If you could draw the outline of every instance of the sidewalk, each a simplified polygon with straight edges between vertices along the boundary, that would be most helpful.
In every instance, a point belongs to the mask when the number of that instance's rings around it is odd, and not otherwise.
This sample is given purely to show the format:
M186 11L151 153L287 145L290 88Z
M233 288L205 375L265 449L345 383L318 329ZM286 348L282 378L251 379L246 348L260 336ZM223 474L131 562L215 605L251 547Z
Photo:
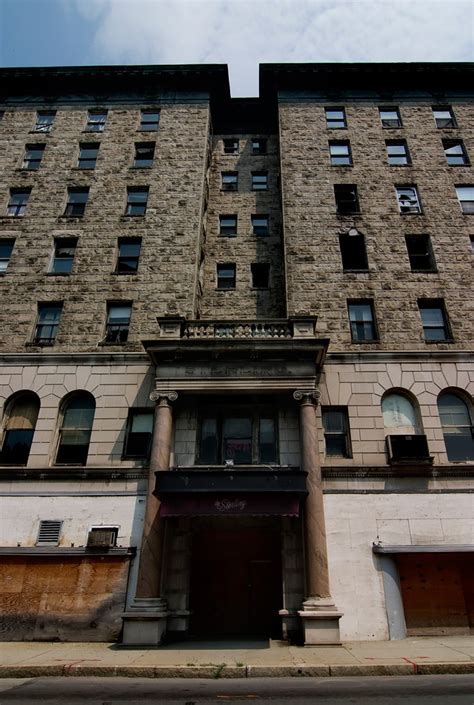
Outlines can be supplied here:
M277 641L234 641L184 642L151 649L137 648L123 648L115 644L93 643L8 642L0 643L0 678L59 676L111 676L177 678L220 678L308 676L346 676L440 674L474 673L474 636L452 636L448 637L420 637L397 641L348 642L336 647L296 647Z

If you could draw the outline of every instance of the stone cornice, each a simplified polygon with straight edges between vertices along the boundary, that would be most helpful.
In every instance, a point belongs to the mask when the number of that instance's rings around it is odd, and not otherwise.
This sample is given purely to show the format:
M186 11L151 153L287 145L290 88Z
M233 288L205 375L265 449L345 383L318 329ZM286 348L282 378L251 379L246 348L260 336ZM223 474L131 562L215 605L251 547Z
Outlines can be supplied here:
M75 365L79 364L84 365L125 364L129 365L138 364L149 364L149 358L145 353L101 352L76 352L72 353L50 352L42 353L0 353L0 365L51 365L53 364L64 365L70 364Z
M398 363L407 362L411 363L416 362L474 362L474 352L467 350L432 350L426 351L423 350L419 351L363 351L345 352L331 351L326 354L326 363L345 363L390 362L394 362Z

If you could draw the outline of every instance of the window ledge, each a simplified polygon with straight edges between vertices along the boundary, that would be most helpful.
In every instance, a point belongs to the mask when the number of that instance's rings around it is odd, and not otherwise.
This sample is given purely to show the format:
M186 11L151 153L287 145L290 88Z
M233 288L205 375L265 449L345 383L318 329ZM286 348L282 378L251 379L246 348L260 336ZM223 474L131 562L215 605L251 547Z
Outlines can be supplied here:
M74 166L76 167L71 167L71 171L81 171L79 172L88 171L94 171L96 167L86 167Z
M382 340L378 339L373 339L375 340L352 340L351 343L357 345L365 344L369 345L380 344Z
M154 166L152 165L131 165L129 168L129 170L146 169L150 169Z
M366 273L366 274L370 273L370 269L368 268L363 268L357 269L353 268L355 269L343 269L343 273Z
M139 218L144 218L146 214L140 215L127 214L123 214L121 217L121 219L126 219L124 220Z
M58 216L58 220L61 221L68 221L72 222L81 221L84 219L84 216L71 216L63 214L63 215Z
M436 269L411 269L411 273L422 274L437 274L440 272Z
M47 347L52 347L54 346L56 341L50 342L29 341L25 343L25 347L36 347L40 348Z
M71 276L71 273L69 272L44 272L45 276L54 277L67 277Z
M221 188L220 191L224 193L237 193L238 191L238 189L237 188L231 189Z
M51 133L52 131L31 130L30 130L28 133L29 134L41 135L43 137L52 136Z
M25 217L25 215L19 215L15 216L9 215L0 215L0 221L10 222L19 220L23 220Z
M214 290L221 292L231 292L236 290L236 288L234 287L228 288L224 288L216 287L216 289Z
M363 212L359 211L358 212L348 213L337 213L336 211L336 215L338 218L345 219L349 219L354 218L358 219L362 218L362 213Z
M127 272L113 271L109 273L113 276L136 276L138 272L139 271L131 272Z
M452 338L445 338L447 339L437 340L424 340L423 342L428 345L447 344L445 343L452 344L456 341Z

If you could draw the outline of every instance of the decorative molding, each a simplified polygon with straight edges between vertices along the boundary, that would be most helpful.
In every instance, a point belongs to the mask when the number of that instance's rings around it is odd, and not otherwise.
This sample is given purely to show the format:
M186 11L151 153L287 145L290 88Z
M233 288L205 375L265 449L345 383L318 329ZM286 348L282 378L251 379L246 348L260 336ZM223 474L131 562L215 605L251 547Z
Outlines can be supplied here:
M165 406L169 405L169 402L173 402L177 400L178 396L177 392L172 390L168 391L153 390L150 394L149 398L152 402L156 403L160 406Z
M298 389L293 392L293 397L296 401L300 401L304 404L313 404L317 406L320 400L321 394L319 389Z
M96 364L101 365L108 364L125 364L129 365L138 364L142 365L147 364L152 369L148 355L141 353L129 353L119 352L115 353L107 352L82 353L76 352L72 353L48 352L42 353L4 353L0 354L0 364L16 366L20 365L24 366L33 365L50 365L54 364L63 365L92 365Z
M472 352L467 350L454 350L450 351L442 350L431 350L427 351L423 350L413 351L375 351L371 350L367 351L341 352L331 351L326 354L326 364L343 363L392 362L407 363L428 361L435 362L474 362L474 356Z

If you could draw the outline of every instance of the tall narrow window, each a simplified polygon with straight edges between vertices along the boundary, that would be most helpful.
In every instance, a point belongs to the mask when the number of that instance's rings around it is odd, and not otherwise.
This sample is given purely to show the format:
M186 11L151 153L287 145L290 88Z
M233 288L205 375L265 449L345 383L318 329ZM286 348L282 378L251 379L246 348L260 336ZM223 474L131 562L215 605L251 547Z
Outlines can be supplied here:
M27 465L40 406L40 401L37 395L31 392L24 392L16 395L5 405L5 415L6 419L0 453L0 464L13 465Z
M464 400L456 394L449 392L442 392L438 399L438 409L441 422L448 460L461 462L474 460L474 423L468 406Z
M0 276L6 272L10 260L14 245L15 239L0 239Z
M109 303L107 310L106 339L106 343L119 344L127 342L128 337L132 307L130 303Z
M443 146L447 163L449 166L469 166L469 159L464 144L461 140L443 140Z
M419 299L418 302L423 329L425 341L430 342L438 342L449 341L452 339L443 299Z
M149 192L147 187L128 187L127 192L127 197L126 216L144 216L146 212Z
M82 393L69 398L63 406L62 410L57 453L56 458L56 464L86 465L95 411L95 399L88 393Z
M160 111L156 110L142 110L141 112L140 131L157 131L159 126L160 116Z
M89 187L83 188L68 188L68 193L65 216L72 217L82 217L84 216L89 193Z
M149 409L130 409L127 426L127 430L123 454L125 458L147 458L149 454L151 443L153 427L153 410Z
M219 234L222 236L237 236L237 215L219 215Z
M392 166L405 166L411 164L411 161L406 140L387 140L386 143L388 163Z
M348 302L348 308L352 339L353 342L361 342L374 341L378 339L375 323L373 304L371 300L356 300Z
M432 109L436 127L439 128L452 128L456 127L456 123L455 118L453 111L451 107L437 108L433 107Z
M134 167L143 168L148 168L152 167L154 159L155 143L151 142L145 143L135 143L135 155L133 165Z
M406 235L405 238L411 269L413 272L436 272L436 264L430 241L430 236L426 234L415 235Z
M141 238L119 238L118 245L118 252L116 273L121 274L133 274L137 272L141 248Z
M54 252L51 264L51 273L58 274L70 274L74 259L77 243L77 238L56 238L54 244Z
M36 115L35 132L50 132L53 126L54 121L56 113L55 111L38 111Z
M457 195L461 208L462 212L465 214L474 214L474 186L455 186Z
M31 189L10 189L10 196L7 211L7 217L24 217L31 191Z
M268 173L263 171L261 172L252 172L252 190L255 191L268 190Z
M229 263L225 264L217 264L217 289L234 289L236 285L236 265L233 263Z
M344 108L325 108L326 127L330 129L342 129L347 127L346 117Z
M62 309L62 303L42 303L38 304L38 312L37 321L35 329L34 343L40 345L53 345L57 335Z
M400 213L405 215L408 214L421 214L421 207L417 189L416 186L408 186L406 187L396 187L396 195Z
M359 203L358 199L357 186L352 184L335 184L334 188L337 215L347 215L359 213Z
M100 145L99 143L81 143L79 149L78 168L85 169L95 169Z
M368 262L364 235L354 228L351 228L348 233L340 233L339 240L343 269L345 271L366 271L368 268Z
M401 117L398 108L379 108L379 112L381 123L383 128L400 128L402 125Z
M342 457L346 458L351 457L349 430L349 425L347 408L326 407L322 409L322 419L324 432L326 455L334 457Z
M352 166L352 158L350 146L350 143L347 141L334 142L329 143L330 160L332 166Z
M270 264L266 263L252 263L251 265L252 287L254 288L265 289L269 287Z
M107 111L89 111L88 114L86 127L86 131L91 132L102 132L104 131L107 119Z
M45 148L45 144L28 144L25 149L25 153L23 163L23 168L27 170L38 170L40 166L43 156Z

